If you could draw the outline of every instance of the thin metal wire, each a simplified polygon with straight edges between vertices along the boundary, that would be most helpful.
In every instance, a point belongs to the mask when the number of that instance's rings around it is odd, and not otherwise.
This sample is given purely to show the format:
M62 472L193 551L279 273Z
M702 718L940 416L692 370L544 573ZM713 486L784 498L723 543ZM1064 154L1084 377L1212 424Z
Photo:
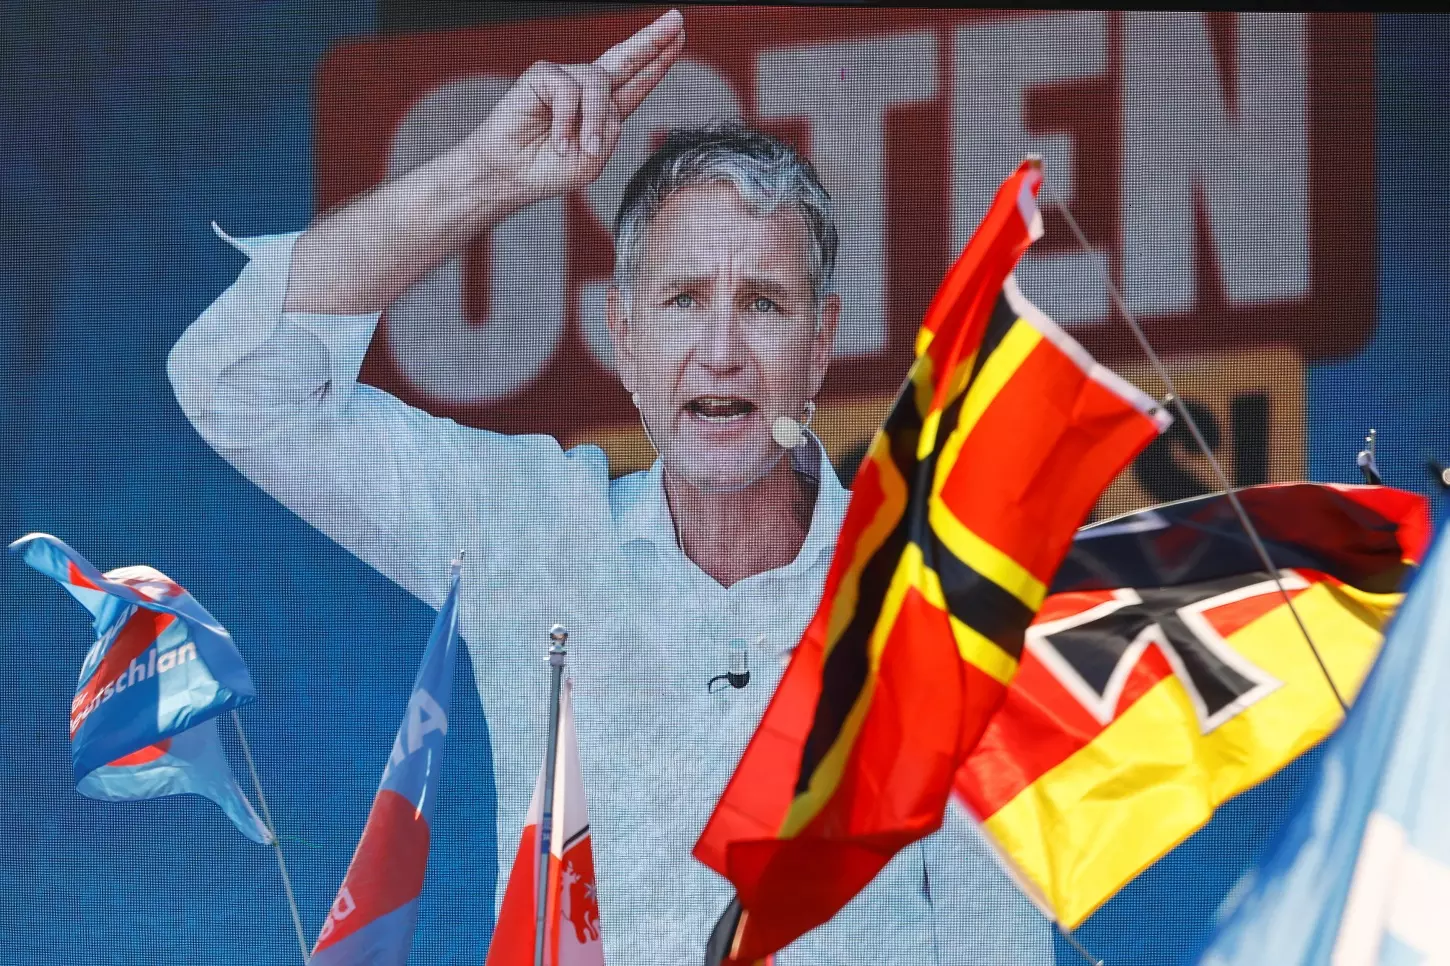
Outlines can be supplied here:
M1104 267L1099 265L1101 275L1113 302L1148 358L1158 376L1163 382L1181 418L1190 431L1195 442L1206 458L1259 558L1278 589L1316 661L1330 690L1344 713L1348 712L1348 705L1335 683L1315 643L1281 579L1279 572L1222 468L1184 402L1164 364L1149 342L1139 323ZM1061 214L1084 252L1091 252L1091 248L1083 232L1068 208L1061 200L1054 199L1052 203Z
M261 785L258 772L254 763L246 737L236 710L232 708L231 719L237 733L265 824L270 835L290 910L304 966L310 962L310 953L307 945L298 907L279 841Z

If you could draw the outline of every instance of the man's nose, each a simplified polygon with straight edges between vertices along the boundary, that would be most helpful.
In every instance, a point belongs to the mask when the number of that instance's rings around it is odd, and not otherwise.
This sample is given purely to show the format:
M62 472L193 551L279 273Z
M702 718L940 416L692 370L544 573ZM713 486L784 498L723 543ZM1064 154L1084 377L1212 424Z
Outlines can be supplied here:
M717 371L731 371L744 365L748 349L745 337L743 321L732 308L713 314L704 324L696 349L696 357L700 364Z

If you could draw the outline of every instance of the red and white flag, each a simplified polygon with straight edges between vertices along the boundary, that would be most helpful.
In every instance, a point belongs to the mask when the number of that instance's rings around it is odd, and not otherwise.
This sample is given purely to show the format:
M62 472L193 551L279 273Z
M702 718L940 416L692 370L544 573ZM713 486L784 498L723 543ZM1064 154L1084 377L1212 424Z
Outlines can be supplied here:
M572 708L570 683L566 680L560 698L560 714L546 898L546 937L544 963L548 966L603 966L604 962L591 842ZM485 966L533 966L536 934L536 881L544 780L541 767Z

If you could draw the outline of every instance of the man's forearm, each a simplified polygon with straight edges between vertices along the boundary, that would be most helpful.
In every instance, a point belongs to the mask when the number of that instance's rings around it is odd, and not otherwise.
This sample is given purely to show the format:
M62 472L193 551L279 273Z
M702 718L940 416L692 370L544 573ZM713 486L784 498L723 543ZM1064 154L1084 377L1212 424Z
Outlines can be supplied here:
M531 202L509 177L492 173L460 146L357 198L318 219L295 244L284 306L286 311L347 315L381 312L417 280L464 247L474 237Z

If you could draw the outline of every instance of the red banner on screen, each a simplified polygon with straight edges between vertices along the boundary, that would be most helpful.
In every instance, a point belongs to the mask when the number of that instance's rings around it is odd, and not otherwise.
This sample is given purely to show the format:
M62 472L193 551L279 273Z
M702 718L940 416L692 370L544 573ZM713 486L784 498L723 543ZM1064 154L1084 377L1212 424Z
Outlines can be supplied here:
M602 303L612 268L610 226L624 183L668 127L733 116L789 138L811 157L837 204L842 243L835 284L845 302L834 367L821 400L838 411L894 392L906 371L916 326L950 258L969 237L996 184L1028 152L1044 158L1047 236L1019 268L1022 289L1099 358L1112 365L1137 354L1129 333L1112 315L1100 268L1106 268L1162 352L1183 353L1287 347L1306 360L1350 356L1370 338L1376 313L1373 22L1368 15L983 11L688 7L686 55L631 121L614 159L590 189L521 212L414 289L390 310L365 363L363 378L433 412L502 431L549 432L569 439L630 424L634 411L610 371ZM327 208L444 150L480 121L511 79L536 60L586 61L651 18L647 12L372 39L331 51L317 79L318 207ZM1082 252L1049 199L1066 200L1093 247Z

